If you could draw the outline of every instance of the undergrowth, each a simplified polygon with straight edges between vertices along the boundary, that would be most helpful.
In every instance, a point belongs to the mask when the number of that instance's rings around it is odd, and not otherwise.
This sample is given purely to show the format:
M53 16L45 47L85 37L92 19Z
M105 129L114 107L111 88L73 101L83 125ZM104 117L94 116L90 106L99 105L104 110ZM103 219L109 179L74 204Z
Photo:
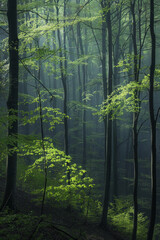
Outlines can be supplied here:
M36 216L34 216L31 214L26 214L10 212L6 211L0 213L0 239L3 240L31 240L29 239L36 240L45 240L43 239L51 240L56 239L61 240L65 240L74 239L74 237L69 237L69 235L66 230L64 232L63 227L59 227L59 228L55 227L52 222L48 220L49 219L45 216L44 215L41 219Z
M134 210L133 205L131 200L123 197L119 198L115 198L113 203L110 204L110 207L108 213L108 221L113 229L129 239L131 239L133 227L133 220ZM138 214L138 221L137 236L137 240L146 240L147 236L148 228L149 221L147 216L144 215L144 213L140 212ZM158 223L155 227L154 236L153 240L157 240L156 236L160 236L157 234L160 233L160 226Z

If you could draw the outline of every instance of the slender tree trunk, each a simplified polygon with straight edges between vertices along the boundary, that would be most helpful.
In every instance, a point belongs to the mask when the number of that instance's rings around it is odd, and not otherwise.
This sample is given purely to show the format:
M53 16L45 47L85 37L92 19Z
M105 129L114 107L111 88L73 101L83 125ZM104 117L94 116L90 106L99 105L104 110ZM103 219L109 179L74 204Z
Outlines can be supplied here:
M149 240L153 239L154 228L155 224L156 214L156 120L154 116L154 83L155 63L156 45L156 41L154 29L154 0L150 0L150 31L152 44L151 55L150 77L149 99L149 111L150 115L151 133L151 191L152 195L151 206L151 212L149 228L147 238L147 240Z
M5 191L2 207L2 209L7 206L12 209L16 208L15 207L15 203L14 200L15 196L16 180L17 158L17 154L16 151L11 152L12 148L17 147L18 143L17 144L18 126L18 42L17 21L17 1L15 0L8 0L8 10L7 14L9 27L9 78L9 94L7 103L9 119L10 118L16 117L16 119L11 123L13 124L8 123L8 138L12 138L11 137L15 138L15 142L14 146L12 144L8 144L8 149L9 155L8 153L7 170L7 175Z
M118 132L117 121L115 118L113 121L113 196L117 196L118 194L118 158ZM114 87L115 87L119 84L118 75L118 68L116 67L118 64L120 57L120 41L121 23L121 17L122 5L119 10L119 6L117 9L117 14L118 28L118 32L116 38L114 56Z
M40 90L38 85L37 90L39 101L39 108L40 122L41 138L41 142L43 151L44 163L44 186L42 200L41 206L41 210L40 215L42 216L44 212L44 207L46 195L47 183L48 177L47 179L48 175L48 170L47 163L46 152L45 148L44 135L44 133L43 119L42 106L41 95Z
M107 127L106 150L106 167L107 169L105 178L105 190L104 199L103 210L102 214L101 225L102 227L106 227L107 225L107 221L108 211L110 196L110 191L111 173L112 154L112 122L111 117L112 113L109 113L107 117ZM108 1L107 4L108 9L107 10L106 20L107 24L108 32L108 69L109 67L108 76L108 95L111 94L112 90L112 33L110 11L110 1Z
M102 14L102 54L101 58L102 68L102 73L103 89L103 97L105 101L107 98L107 78L106 61L107 46L106 39L107 30L106 15L106 10L105 12L106 5L106 1L104 0L102 2L101 0ZM105 117L104 122L104 152L105 164L106 162L106 138L107 124L107 120Z
M82 121L83 131L82 129L83 135L82 133L83 137L83 159L82 163L84 168L86 168L86 110L84 107L82 115ZM86 105L86 68L84 64L83 63L82 70L82 76L83 80L82 83L83 81L82 87L83 85L83 95L84 101L83 99L83 104ZM82 40L80 27L79 29L80 31L79 36L80 44L80 48L82 56L84 56L84 50Z
M57 32L58 40L60 51L59 55L60 57L60 67L61 77L64 93L64 99L63 103L64 113L67 117L68 111L67 104L68 96L67 85L66 68L65 70L66 64L66 58L65 61L64 65L63 63L62 56L63 58L62 50L62 46L60 30L58 28ZM69 146L68 141L68 120L66 116L64 119L64 150L66 155L70 154L69 153L69 149L68 151ZM56 6L57 17L57 21L59 24L59 8L60 7ZM70 172L69 170L67 171L68 185L70 185ZM66 40L65 27L63 30L64 44L66 44ZM66 2L64 2L64 15L65 13L65 6ZM64 49L66 49L66 46L64 46ZM66 57L65 54L64 56ZM69 162L68 165L69 167Z
M107 98L107 80L106 63L106 56L107 50L106 37L107 31L106 14L106 1L104 0L102 2L101 0L102 14L102 59L101 57L102 65L102 71L103 89L103 95L105 101ZM100 224L103 228L106 227L107 223L107 215L106 217L107 208L105 200L107 196L106 195L106 186L104 185L105 186L104 195L104 202L102 216L101 222ZM107 134L106 135L107 127L107 118L105 118L104 121L104 148L105 166L105 170L106 168L106 152ZM104 170L104 174L106 178L106 173Z
M86 110L87 109L83 108L82 117L82 138L83 146L82 150L83 148L82 163L84 168L86 168L86 143L87 145L86 138ZM86 67L83 63L82 68L82 91L83 97L84 101L83 99L83 104L86 105ZM78 47L80 47L80 51L82 56L84 56L84 49L82 40L81 31L80 23L78 23L77 26L77 33L78 43ZM80 2L81 1L77 0L77 4L80 4Z
M133 114L133 150L134 168L134 184L133 195L134 213L134 218L132 236L132 240L136 240L137 230L137 225L138 207L138 133L137 128L139 112L136 111L136 108L135 111ZM131 10L133 21L133 32L132 36L133 40L134 56L134 81L137 82L138 82L138 70L137 61L138 55L137 46L137 42L136 37L137 39L136 32L136 28L135 9L135 0L131 4ZM135 100L138 96L138 93L136 89L134 92L134 94Z

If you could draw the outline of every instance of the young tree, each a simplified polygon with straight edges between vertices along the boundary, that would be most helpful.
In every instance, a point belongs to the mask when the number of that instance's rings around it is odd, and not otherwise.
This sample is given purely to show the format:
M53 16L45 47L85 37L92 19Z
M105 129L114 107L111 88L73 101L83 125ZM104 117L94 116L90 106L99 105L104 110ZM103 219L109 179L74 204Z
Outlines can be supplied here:
M5 192L3 201L2 205L2 209L7 206L12 209L14 209L15 205L14 200L15 196L16 180L17 156L17 155L16 151L12 148L17 147L18 122L18 44L17 21L17 1L15 0L8 0L8 9L7 13L9 29L9 92L7 104L9 121L13 122L12 123L8 122L8 151L7 170L7 174Z

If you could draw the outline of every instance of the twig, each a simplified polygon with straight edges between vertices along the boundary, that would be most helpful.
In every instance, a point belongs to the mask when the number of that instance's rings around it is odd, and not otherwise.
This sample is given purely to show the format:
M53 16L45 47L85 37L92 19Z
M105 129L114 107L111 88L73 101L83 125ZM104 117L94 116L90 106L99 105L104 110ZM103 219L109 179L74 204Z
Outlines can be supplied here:
M138 135L140 131L140 129L141 129L143 125L148 119L146 119L146 120L142 122L137 132Z
M159 106L156 116L155 121L156 123L159 115L160 109L160 108Z
M0 26L0 30L1 29L8 35L10 33L8 32L3 28Z
M54 96L46 86L42 83L40 79L39 79L34 75L33 74L29 69L23 62L21 58L19 56L19 59L22 64L29 74L39 83L40 83L41 86L49 93L53 100L55 97Z
M78 240L78 239L74 237L65 231L57 227L52 223L48 221L44 221L46 220L43 221L49 224L55 229L58 231L63 233L69 237L74 240Z
M35 227L31 233L28 239L29 240L31 240L33 237L39 226L42 221L42 218L40 218L37 223Z

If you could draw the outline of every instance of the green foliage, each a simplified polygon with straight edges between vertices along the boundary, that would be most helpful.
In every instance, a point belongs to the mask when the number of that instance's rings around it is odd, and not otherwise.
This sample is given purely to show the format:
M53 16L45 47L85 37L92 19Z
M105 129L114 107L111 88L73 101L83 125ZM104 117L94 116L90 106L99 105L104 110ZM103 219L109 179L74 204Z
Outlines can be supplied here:
M27 124L36 124L38 120L39 122L40 120L40 112L39 101L39 97L33 98L32 96L20 95L24 97L24 101L23 101L19 104L28 104L31 106L33 106L34 110L25 111L21 110L20 111L21 116L20 120L20 124L24 126ZM43 122L44 124L48 124L50 125L49 130L53 130L54 129L56 124L63 124L64 118L64 117L68 117L60 111L60 109L47 106L43 106L41 110L42 110L42 114ZM41 101L43 104L47 102L48 100L49 99L43 98L44 97L46 93L44 92L42 92L41 96L42 98ZM36 103L36 108L35 106Z
M3 91L1 90L5 91L5 88L7 87L8 79L7 81L6 76L7 74L9 69L9 65L7 61L8 60L0 60L0 74L1 78L0 83L0 91ZM0 53L1 55L1 51Z
M116 198L114 201L114 203L111 203L110 206L108 213L108 217L111 224L117 231L128 237L129 236L131 236L133 228L133 215L134 211L133 206L131 201L122 197L123 198ZM139 212L138 215L138 223L137 236L137 240L145 240L146 238L147 233L148 229L148 219L143 213Z
M129 112L134 112L139 111L140 106L139 108L140 99L136 97L135 96L135 91L138 91L140 86L139 83L135 83L134 81L120 87L113 91L111 95L109 95L102 105L100 110L98 114L102 116L101 118L105 117L106 115L110 113L112 114L112 118L117 118L123 115L124 113L124 111Z
M112 119L116 118L120 118L124 113L125 111L128 112L139 112L141 108L140 103L143 102L148 102L148 100L141 100L140 98L140 94L136 94L134 93L139 93L148 90L149 88L150 75L148 74L149 75L145 75L143 79L139 82L132 81L126 84L125 83L121 86L114 90L107 98L103 103L100 110L97 114L101 116L100 118L102 121L104 117L110 113L112 117ZM160 70L157 68L155 72L156 72L156 80L154 83L154 88L155 90L159 90L160 86L159 78L160 74Z
M77 110L82 110L83 109L88 110L92 112L96 112L97 110L95 107L87 105L87 104L82 103L78 101L70 101L68 105L69 105L70 108L73 108ZM91 96L87 95L85 100L88 99L89 101L89 97Z
M7 110L3 109L5 108L0 108L0 146L1 160L3 161L6 157L7 154L11 154L12 153L16 150L15 147L16 144L18 140L17 135L8 136L7 131L9 126L11 129L13 122L17 120L17 111L10 109L9 114L9 116ZM11 146L8 152L8 145L12 146L12 149Z
M119 71L124 73L126 72L130 72L128 71L132 70L134 58L134 55L127 54L125 57L125 60L121 60L119 61L117 66L114 66L121 69L123 69Z
M46 191L46 196L47 200L51 203L52 201L57 202L57 204L63 203L64 208L69 204L76 208L79 207L85 210L87 206L90 199L91 192L94 186L92 178L86 176L86 172L81 166L77 166L75 163L71 163L71 156L66 156L64 152L59 150L55 148L50 138L45 138L44 141L45 151L45 155L47 162L48 179L48 183ZM45 165L44 160L42 144L42 141L37 139L38 140L33 140L29 143L20 143L18 151L19 161L25 157L29 156L34 159L33 164L29 165L26 170L24 175L23 171L21 177L21 183L24 188L29 191L36 195L36 202L39 203L42 196L43 191L44 177L44 169ZM70 185L68 183L67 173L70 171Z
M24 239L24 240L29 238L29 236L34 229L36 225L38 218L28 214L29 215L10 213L10 214L6 211L0 213L0 239L3 240L8 240L10 239L15 240L19 240Z
M70 239L65 232L67 233L66 229L63 230L62 227L56 228L55 228L50 219L43 215L41 219L31 214L25 214L10 212L6 211L0 213L0 239L3 240L19 240L24 239L22 240L27 240L32 238L34 240L41 240L48 239L46 240L59 239L63 239L65 240Z
M74 65L87 65L87 60L93 56L89 55L85 55L83 56L82 56L79 58L73 61L69 61L69 64Z
M154 233L154 237L158 237L160 236L160 223L157 223L155 226ZM157 238L155 238L155 239L156 239Z

